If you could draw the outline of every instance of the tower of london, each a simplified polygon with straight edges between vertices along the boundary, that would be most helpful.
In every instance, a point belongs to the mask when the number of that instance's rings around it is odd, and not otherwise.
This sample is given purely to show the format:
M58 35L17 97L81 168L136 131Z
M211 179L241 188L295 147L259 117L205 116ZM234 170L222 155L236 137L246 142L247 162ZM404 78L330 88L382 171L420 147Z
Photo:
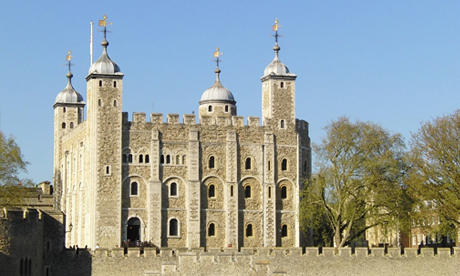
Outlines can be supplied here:
M105 27L101 57L90 66L86 77L87 87L86 101L72 86L72 74L69 69L67 86L57 96L54 105L54 172L55 204L66 216L65 245L93 248L110 248L120 246L124 242L149 242L159 247L183 248L212 247L222 248L261 247L299 247L302 242L298 210L303 182L311 173L311 153L307 122L295 117L295 88L296 76L280 61L277 29L275 35L274 58L266 67L261 78L262 116L244 118L237 115L237 98L220 82L219 50L214 55L217 59L214 84L212 72L207 77L212 85L203 92L195 91L199 108L198 114L149 114L134 112L130 121L127 113L123 111L123 74L120 67L108 55L108 43Z

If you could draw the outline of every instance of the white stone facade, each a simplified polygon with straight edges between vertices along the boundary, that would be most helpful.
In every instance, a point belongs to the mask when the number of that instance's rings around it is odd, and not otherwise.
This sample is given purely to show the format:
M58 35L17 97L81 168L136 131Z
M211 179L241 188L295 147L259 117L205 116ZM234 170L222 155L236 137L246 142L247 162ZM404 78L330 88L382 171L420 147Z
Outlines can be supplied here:
M84 104L61 102L55 104L55 128L54 183L57 205L66 215L66 246L111 247L120 246L126 239L148 241L158 246L175 248L216 247L291 247L301 245L298 209L303 180L311 173L311 153L307 122L295 118L295 75L271 73L262 77L262 123L258 117L248 117L248 124L244 125L244 118L236 115L236 104L209 100L200 103L198 121L194 114L184 115L182 120L175 114L168 114L165 122L162 114L150 114L148 121L144 113L133 113L132 120L122 110L123 74L118 71L95 70L87 75L87 115L85 121L77 120ZM97 62L111 62L107 56ZM104 47L103 58L106 53L107 42ZM279 46L275 51L277 60Z

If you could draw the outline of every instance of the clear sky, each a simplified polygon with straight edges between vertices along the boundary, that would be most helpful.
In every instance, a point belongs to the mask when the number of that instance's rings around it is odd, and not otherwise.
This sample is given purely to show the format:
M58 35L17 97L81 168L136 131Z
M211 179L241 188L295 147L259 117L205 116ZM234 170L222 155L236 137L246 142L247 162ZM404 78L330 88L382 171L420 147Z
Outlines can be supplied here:
M201 94L215 82L213 52L218 45L222 51L221 81L234 95L240 117L261 116L261 80L264 69L273 59L274 38L270 36L274 20L278 17L280 25L280 60L296 75L296 117L309 121L311 141L318 143L324 135L323 127L340 116L378 123L389 131L402 133L408 142L411 133L418 130L421 122L454 112L460 105L460 1L368 1L304 1L70 1L6 1L0 1L0 128L4 133L14 135L29 165L27 176L35 182L53 179L53 106L56 96L66 85L67 66L63 66L68 49L73 52L73 86L86 98L86 78L90 64L89 46L91 21L95 21L94 36L94 61L101 55L102 33L98 32L97 21L107 14L110 25L108 54L124 72L123 110L129 112L130 119L133 112L150 112L188 114L197 111Z

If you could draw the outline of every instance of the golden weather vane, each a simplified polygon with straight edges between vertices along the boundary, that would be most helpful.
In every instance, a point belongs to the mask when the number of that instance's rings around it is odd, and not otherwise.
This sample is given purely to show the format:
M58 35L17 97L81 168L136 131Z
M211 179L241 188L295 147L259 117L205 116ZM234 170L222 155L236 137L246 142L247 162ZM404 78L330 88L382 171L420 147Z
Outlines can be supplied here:
M71 70L71 66L75 65L71 63L71 59L74 57L71 55L71 51L69 50L66 56L66 59L67 63L63 64L69 67L69 71Z
M213 57L217 59L215 61L217 65L217 68L219 68L219 62L220 62L222 61L218 58L224 53L221 53L219 47L217 47L215 52L213 53Z
M103 20L99 20L99 25L100 27L104 27L105 28L101 31L104 33L104 39L106 39L106 33L108 32L107 29L107 25L111 25L114 23L110 22L107 22L107 17L108 16L104 15Z
M279 22L278 19L275 19L275 25L273 25L273 31L277 32L280 27L283 27L277 23Z

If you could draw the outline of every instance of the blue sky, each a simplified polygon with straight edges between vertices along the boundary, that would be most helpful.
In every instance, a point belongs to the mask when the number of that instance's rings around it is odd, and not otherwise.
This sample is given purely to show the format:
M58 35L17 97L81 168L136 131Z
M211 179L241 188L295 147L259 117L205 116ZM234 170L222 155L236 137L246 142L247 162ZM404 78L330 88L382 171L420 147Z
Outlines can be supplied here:
M120 67L124 75L123 111L152 113L150 112L187 114L197 110L201 94L215 81L213 52L218 45L223 55L221 81L233 94L237 102L238 116L261 116L261 77L266 66L272 61L274 40L270 35L275 18L280 21L280 59L298 77L296 83L296 117L309 121L311 141L318 143L324 135L322 128L340 116L378 123L390 131L402 133L408 142L411 133L418 130L421 122L453 112L459 107L460 73L460 1L304 1L235 1L0 1L0 128L4 133L14 135L30 165L26 176L37 182L53 179L53 105L57 94L65 87L67 68L64 64L67 51L71 49L73 57L73 86L86 98L86 77L90 66L89 43L91 21L97 22L105 13L113 24L110 28L108 54ZM94 61L100 56L102 35L95 23L94 42Z

